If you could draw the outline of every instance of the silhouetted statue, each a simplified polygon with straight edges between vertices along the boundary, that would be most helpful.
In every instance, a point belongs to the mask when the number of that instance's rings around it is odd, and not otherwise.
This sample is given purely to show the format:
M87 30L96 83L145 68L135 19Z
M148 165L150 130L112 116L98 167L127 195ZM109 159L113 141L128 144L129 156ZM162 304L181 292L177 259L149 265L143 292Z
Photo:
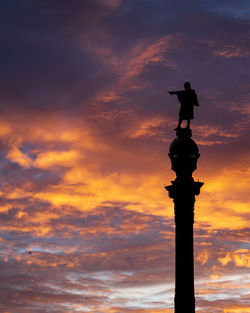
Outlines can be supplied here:
M187 120L187 128L190 128L190 120L194 118L194 106L199 106L198 100L197 97L195 90L191 88L191 84L189 82L185 82L184 86L184 90L176 91L169 91L169 94L173 95L176 94L181 105L179 113L179 120L177 128L174 130L177 130L181 128L181 124L183 120Z

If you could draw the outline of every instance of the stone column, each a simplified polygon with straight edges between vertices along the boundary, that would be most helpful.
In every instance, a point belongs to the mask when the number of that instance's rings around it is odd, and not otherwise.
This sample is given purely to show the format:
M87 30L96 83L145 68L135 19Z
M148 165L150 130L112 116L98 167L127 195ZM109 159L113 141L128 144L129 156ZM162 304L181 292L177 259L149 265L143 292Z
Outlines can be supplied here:
M200 182L195 182L192 176L193 171L197 168L197 161L200 155L197 144L191 139L192 134L190 129L177 129L177 138L170 144L169 156L171 160L172 168L176 173L176 178L171 185L165 187L169 193L169 197L173 199L175 207L175 245L176 243L175 252L175 313L184 313L183 309L188 313L195 313L195 302L194 279L194 263L193 232L195 195L199 195L201 186L204 184Z

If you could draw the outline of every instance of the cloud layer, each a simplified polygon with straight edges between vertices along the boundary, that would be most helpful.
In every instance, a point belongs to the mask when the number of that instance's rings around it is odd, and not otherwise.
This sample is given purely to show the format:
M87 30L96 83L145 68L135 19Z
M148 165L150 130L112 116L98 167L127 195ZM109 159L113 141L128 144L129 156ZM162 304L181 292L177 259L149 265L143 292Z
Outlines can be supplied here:
M205 182L196 203L195 220L195 273L197 313L244 313L250 310L247 294L249 287L249 152L250 88L249 65L249 1L210 1L206 3L157 0L94 0L78 1L54 0L32 1L1 2L1 27L0 128L0 151L1 189L0 212L1 312L20 313L38 312L47 313L85 312L102 313L173 313L174 279L174 226L173 205L164 188L174 177L168 156L168 146L175 136L174 131L178 115L178 101L166 91L183 88L184 81L191 81L199 96L200 106L195 112L195 119L192 123L193 137L199 145L201 156L195 178Z

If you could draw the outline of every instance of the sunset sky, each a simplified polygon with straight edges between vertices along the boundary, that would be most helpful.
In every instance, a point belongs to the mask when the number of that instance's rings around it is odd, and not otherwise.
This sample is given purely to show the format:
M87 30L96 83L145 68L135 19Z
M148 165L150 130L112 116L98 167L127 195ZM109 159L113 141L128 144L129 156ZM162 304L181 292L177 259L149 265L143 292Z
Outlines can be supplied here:
M176 178L171 169L168 154L169 145L175 137L179 106L176 96L170 96L167 90L182 90L184 81L190 81L199 96L200 107L195 108L195 118L192 122L193 138L198 144L201 155L194 178L205 183L195 204L195 284L197 313L249 313L250 267L249 240L250 160L249 128L250 120L250 0L1 0L0 5L0 74L0 219L1 223L0 250L0 313L174 313L174 204L163 187Z

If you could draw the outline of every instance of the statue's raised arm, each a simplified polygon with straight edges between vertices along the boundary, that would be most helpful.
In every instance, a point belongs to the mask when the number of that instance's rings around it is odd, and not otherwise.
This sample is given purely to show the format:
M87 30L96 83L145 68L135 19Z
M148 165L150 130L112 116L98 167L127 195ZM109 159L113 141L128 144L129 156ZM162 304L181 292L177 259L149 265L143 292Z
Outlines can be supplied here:
M184 90L176 91L169 91L169 94L173 95L177 95L177 97L181 105L179 113L179 119L177 127L175 130L177 130L181 128L181 124L183 120L187 120L187 128L190 128L190 122L194 117L194 106L199 106L197 95L194 89L191 88L191 84L189 82L185 82L184 86Z
M178 95L179 92L182 92L180 91L169 91L169 94L173 95L175 95L173 94Z

